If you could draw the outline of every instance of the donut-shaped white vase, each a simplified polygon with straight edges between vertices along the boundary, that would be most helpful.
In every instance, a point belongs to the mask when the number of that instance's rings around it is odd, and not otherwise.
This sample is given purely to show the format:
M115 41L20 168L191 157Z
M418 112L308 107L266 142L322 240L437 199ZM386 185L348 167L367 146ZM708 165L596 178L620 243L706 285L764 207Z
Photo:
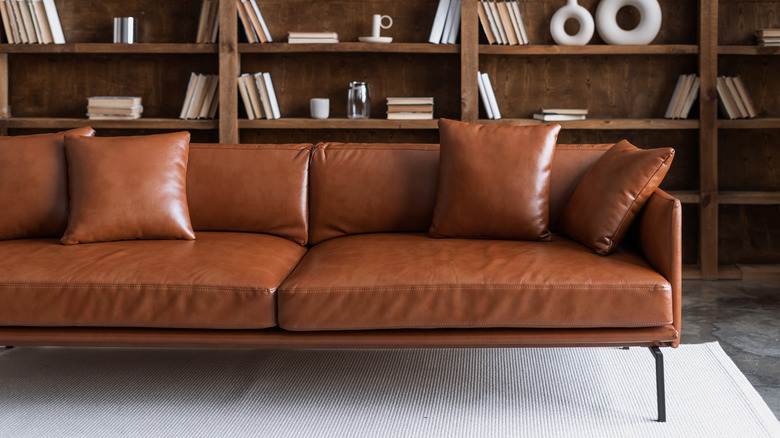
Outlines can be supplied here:
M587 9L578 5L577 0L567 0L567 4L556 11L552 17L550 24L550 28L551 34L556 43L560 45L584 45L588 43L592 37L594 32L594 22L593 18ZM576 35L569 35L564 28L565 22L570 19L576 20L579 24L580 29Z
M618 45L643 45L650 44L657 35L660 30L662 19L661 7L658 0L602 0L598 6L596 14L596 22L599 35L607 44ZM616 20L619 9L627 6L635 7L640 12L640 21L636 28L629 30L621 29Z

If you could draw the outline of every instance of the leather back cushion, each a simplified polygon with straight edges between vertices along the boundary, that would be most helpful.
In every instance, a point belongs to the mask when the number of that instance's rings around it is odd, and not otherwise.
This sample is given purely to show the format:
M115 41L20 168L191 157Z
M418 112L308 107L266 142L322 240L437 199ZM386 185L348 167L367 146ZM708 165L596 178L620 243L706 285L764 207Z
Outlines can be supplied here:
M312 150L310 200L311 210L309 243L315 244L331 238L352 234L386 232L427 232L431 224L437 194L439 145L406 144L320 143ZM553 232L563 207L585 173L612 144L558 144L554 153L550 181L550 225Z
M253 144L191 144L187 178L187 192L192 226L197 231L235 231L264 233L281 236L301 244L307 243L308 229L308 172L311 144L285 144L275 145Z

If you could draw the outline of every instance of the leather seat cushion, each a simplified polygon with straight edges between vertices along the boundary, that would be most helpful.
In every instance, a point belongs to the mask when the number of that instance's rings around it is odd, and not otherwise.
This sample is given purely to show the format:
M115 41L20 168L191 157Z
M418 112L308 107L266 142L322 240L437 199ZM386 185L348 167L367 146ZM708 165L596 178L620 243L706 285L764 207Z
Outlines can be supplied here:
M0 326L40 326L145 327L235 329L265 328L276 325L276 289L305 253L305 248L284 238L262 234L215 232L199 232L195 241L150 240L146 241L121 241L69 246L60 245L57 239L31 239L0 242Z
M673 318L671 284L638 255L621 248L608 257L596 255L589 248L566 238L555 235L552 242L508 241L465 239L433 239L421 234L398 233L357 235L335 238L311 248L298 266L280 288L278 294L279 326L290 331L422 328L519 327L556 328L651 327L670 324Z

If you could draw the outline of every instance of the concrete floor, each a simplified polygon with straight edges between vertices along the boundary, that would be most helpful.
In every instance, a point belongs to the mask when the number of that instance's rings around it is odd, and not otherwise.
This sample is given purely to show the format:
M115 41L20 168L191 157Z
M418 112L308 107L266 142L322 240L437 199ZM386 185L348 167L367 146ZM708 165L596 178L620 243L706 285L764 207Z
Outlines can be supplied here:
M777 417L780 419L780 279L767 280L729 281L684 281L682 296L682 343L696 343L718 341L722 347L761 395Z

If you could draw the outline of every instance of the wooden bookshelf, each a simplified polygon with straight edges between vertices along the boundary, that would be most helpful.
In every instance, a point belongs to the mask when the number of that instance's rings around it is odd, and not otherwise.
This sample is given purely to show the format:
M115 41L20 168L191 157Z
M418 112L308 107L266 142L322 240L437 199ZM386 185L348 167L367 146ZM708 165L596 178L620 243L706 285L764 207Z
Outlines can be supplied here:
M384 99L389 96L434 96L436 117L498 125L522 126L543 123L529 118L541 107L588 107L588 120L564 122L559 141L567 143L614 142L624 138L641 147L674 146L678 153L662 187L683 201L683 249L686 278L734 278L756 272L751 262L771 273L780 261L780 249L762 246L768 240L780 241L780 235L769 227L778 216L780 178L772 166L780 154L780 83L775 77L780 65L780 47L757 47L752 33L755 27L780 27L780 1L702 0L687 2L660 0L664 25L650 46L614 46L604 44L596 33L588 46L558 46L551 40L548 22L562 0L535 0L521 3L531 46L489 46L479 26L476 0L462 0L460 44L431 44L427 42L438 0L323 0L261 0L259 4L275 42L249 45L237 20L235 1L220 0L218 44L194 44L200 1L177 2L105 0L98 9L56 0L67 45L0 45L0 132L12 135L92 125L104 136L172 130L191 130L195 141L248 142L314 142L319 141L438 142L437 120L386 120ZM247 120L234 80L239 74L270 71L283 118L275 120ZM190 72L220 74L218 120L178 120ZM715 85L717 74L741 74L760 112L758 118L746 120L719 120ZM91 121L84 118L88 95L141 95L145 110L142 119L123 121ZM700 98L690 120L670 120L662 118L679 74L697 73L701 78ZM346 119L346 93L349 81L368 81L372 95L372 119ZM487 120L479 98L476 71L489 73L504 119ZM139 16L138 44L111 44L113 16ZM395 25L382 33L395 39L389 45L356 42L370 30L370 14L391 14ZM342 42L335 44L287 44L286 32L295 30L337 31ZM331 119L318 120L308 118L310 97L331 98ZM631 29L640 20L636 11L625 7L617 16L620 26ZM598 0L578 1L595 15Z

